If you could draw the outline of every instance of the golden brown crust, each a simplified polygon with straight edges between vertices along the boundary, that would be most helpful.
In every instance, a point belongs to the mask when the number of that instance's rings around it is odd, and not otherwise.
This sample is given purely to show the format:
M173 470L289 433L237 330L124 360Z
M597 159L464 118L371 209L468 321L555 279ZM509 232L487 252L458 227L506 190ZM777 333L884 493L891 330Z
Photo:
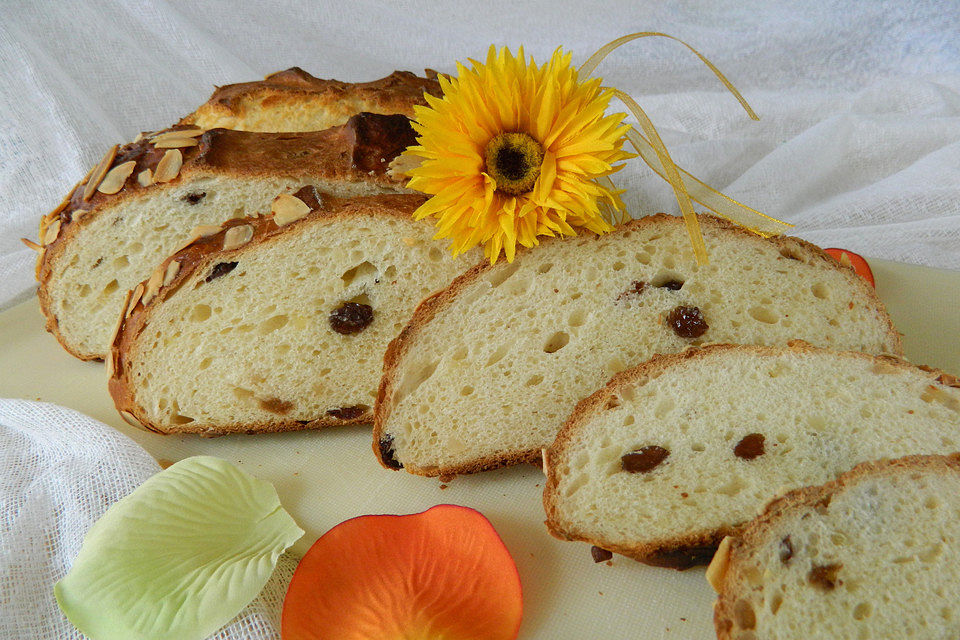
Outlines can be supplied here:
M897 357L883 355L877 356L851 351L836 352L816 347L801 340L793 340L785 347L726 344L716 344L699 347L692 347L677 353L659 354L642 364L614 375L605 386L579 402L550 447L544 450L547 469L556 469L559 461L564 458L574 436L584 424L620 395L623 389L658 377L671 368L692 361L711 358L726 352L752 353L762 357L778 357L786 353L799 355L806 354L828 353L841 357L873 362L874 366L890 373L900 370L924 374L933 383L942 384L943 372L929 367L919 367ZM551 472L547 476L544 486L543 503L547 518L545 523L551 534L559 539L585 542L655 566L683 569L709 562L716 548L725 537L739 535L746 523L715 529L705 529L690 532L685 535L665 538L632 545L625 545L565 529L557 511L558 493L558 476Z
M439 95L440 89L435 73L430 77L420 77L408 71L397 71L382 79L364 83L351 83L317 78L296 66L267 76L261 81L232 84L217 88L206 103L180 121L181 125L197 125L206 127L223 126L233 129L264 131L292 131L289 119L283 117L285 108L318 112L314 120L333 126L362 111L383 114L395 113L413 116L413 105L425 105L424 93ZM269 117L273 111L278 112L278 118ZM314 126L313 129L322 129L326 126Z
M181 286L196 274L208 272L215 263L225 262L251 248L274 241L286 233L295 233L297 228L309 225L326 225L340 219L363 215L393 216L407 219L425 200L424 196L413 194L391 194L341 199L309 189L313 193L298 192L300 199L315 206L303 217L281 226L276 223L274 215L260 216L229 220L218 227L198 228L190 242L161 263L149 278L137 286L124 304L107 358L108 388L117 409L128 423L156 433L197 433L208 437L235 433L261 433L322 428L329 426L370 423L373 414L369 408L357 415L346 419L325 415L309 421L304 420L280 419L269 423L224 425L213 427L192 424L180 425L175 428L150 423L141 407L136 404L127 359L140 333L149 322L153 311L177 292ZM236 238L248 239L237 246Z
M448 306L463 291L489 270L504 267L502 262L492 265L486 262L477 265L458 277L445 289L422 301L403 330L389 345L384 357L384 371L379 387L374 413L373 449L383 467L395 469L382 460L379 443L383 435L384 426L392 408L389 400L393 387L395 374L401 361L425 325L438 313ZM797 238L786 236L762 238L728 221L706 214L699 214L700 225L707 228L723 229L751 242L774 244L785 257L811 263L818 263L831 270L842 273L860 289L867 305L875 309L878 317L886 326L886 344L890 353L896 356L902 356L901 339L883 305L873 289L862 281L852 268L842 265L815 245ZM537 460L541 454L540 450L530 450L503 455L486 457L455 466L423 468L405 467L411 473L428 476L467 474ZM614 236L649 225L666 224L684 225L682 218L661 213L627 221L608 234ZM557 238L544 238L540 245L563 241L571 242L576 240ZM520 248L514 261L520 260L529 252L537 249Z
M945 456L935 455L913 455L895 459L887 459L862 463L823 485L806 487L790 491L768 503L763 512L743 529L741 533L730 541L727 564L723 573L715 578L719 597L714 605L714 621L718 640L732 640L734 605L739 596L735 589L741 578L738 564L754 546L760 544L767 531L777 526L779 520L803 509L813 508L864 479L914 471L928 471L940 473L960 473L960 452Z
M37 264L38 295L42 312L46 318L46 330L54 335L67 351L84 360L100 359L100 354L78 352L60 333L47 287L58 259L82 226L103 212L131 201L177 187L192 176L215 175L242 178L251 178L275 176L348 182L366 182L388 190L403 191L403 182L387 174L387 165L409 145L414 143L415 135L406 116L365 114L352 117L346 124L322 131L301 133L264 133L215 129L203 132L180 125L171 129L144 135L141 139L118 148L107 171L133 161L133 170L116 193L103 193L87 189L90 180L96 178L94 171L74 187L61 204L40 221L40 239L43 246ZM182 164L175 177L166 182L141 184L139 177L142 172L156 173L159 164L169 152L179 152ZM179 148L162 148L171 142L170 134L179 130L196 134L180 138L197 143ZM86 200L83 195L92 191L92 195Z

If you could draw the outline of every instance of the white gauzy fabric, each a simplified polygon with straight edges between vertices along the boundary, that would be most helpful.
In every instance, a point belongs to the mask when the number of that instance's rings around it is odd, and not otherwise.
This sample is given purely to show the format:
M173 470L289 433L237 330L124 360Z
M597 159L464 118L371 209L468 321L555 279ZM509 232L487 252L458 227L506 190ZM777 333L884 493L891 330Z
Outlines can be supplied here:
M85 532L113 504L161 469L148 453L120 432L74 411L50 404L17 400L0 400L0 639L62 640L84 638L59 611L53 593L54 583L65 575L80 549ZM279 617L286 588L295 568L295 560L283 555L277 569L260 595L235 620L211 637L216 640L279 640Z
M0 4L0 310L27 296L33 288L33 253L18 242L20 236L36 239L37 223L113 144L130 140L140 131L167 126L202 103L215 85L251 80L295 64L321 77L358 81L381 77L395 69L454 71L453 61L482 57L490 44L521 45L541 62L561 44L580 62L602 44L624 33L651 30L668 32L697 46L729 76L760 113L761 122L750 122L702 64L682 46L665 40L635 42L614 53L598 70L608 83L628 91L649 112L681 166L738 200L797 225L793 233L822 245L845 247L871 256L953 269L960 268L960 7L956 0L770 2L766 0L613 0L605 2L482 0L439 1L235 0L3 0ZM629 191L625 199L633 215L678 209L669 187L637 160L617 177Z

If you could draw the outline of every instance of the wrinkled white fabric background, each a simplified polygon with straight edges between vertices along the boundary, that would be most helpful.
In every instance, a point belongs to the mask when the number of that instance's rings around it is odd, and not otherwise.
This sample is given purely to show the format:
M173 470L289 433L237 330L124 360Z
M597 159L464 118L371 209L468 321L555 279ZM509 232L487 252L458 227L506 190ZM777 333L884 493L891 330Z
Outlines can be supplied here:
M56 1L0 0L0 311L32 294L34 254L17 239L34 237L40 216L55 206L110 145L130 140L140 131L166 127L207 99L214 85L251 80L295 64L320 77L359 81L382 77L395 69L452 71L455 59L481 58L490 44L522 45L541 62L561 44L580 62L608 40L633 31L665 31L690 42L715 62L742 91L762 118L752 123L706 68L679 44L663 40L633 42L612 55L598 70L607 83L628 91L649 112L679 164L732 197L797 226L794 233L824 246L842 246L870 256L960 270L960 0L774 2L750 0L668 3L650 0L608 2L514 1L299 2L292 0L126 0ZM21 490L70 490L62 497L74 522L54 540L14 533L19 522L0 520L0 578L15 563L38 557L20 550L23 544L51 545L59 562L16 572L21 576L65 570L64 559L76 555L80 533L111 503L156 470L144 452L91 441L89 434L41 451L33 440L97 427L78 414L15 403L0 403L0 487L19 482ZM47 593L34 609L10 606L18 592L0 583L0 637L72 637ZM670 188L637 160L617 176L632 214L678 210ZM255 619L264 636L232 629L217 637L271 637L283 589L281 581ZM93 471L78 458L99 461L107 475L84 476L90 490L66 482L67 474ZM61 474L24 476L30 463ZM61 503L47 501L30 507L55 513ZM102 437L124 438L105 427Z
M108 508L161 469L155 460L134 441L114 429L74 411L50 404L17 400L0 400L0 637L4 640L80 640L85 637L60 613L53 594L53 584L65 575L79 551L85 533ZM212 636L209 640L275 640L279 639L281 605L297 561L282 555L276 571L259 596L250 603L236 619Z
M84 2L1 0L0 5L0 309L30 295L34 255L17 240L22 236L35 238L39 217L54 206L110 145L132 139L140 131L169 125L207 99L214 85L255 79L295 64L318 76L360 81L381 77L396 69L452 71L454 60L483 56L489 44L523 45L541 62L559 44L572 51L578 63L607 41L632 31L661 30L687 40L715 62L746 95L762 119L752 123L706 68L679 44L662 39L634 42L614 54L598 69L607 82L630 92L649 112L681 166L742 202L797 225L794 233L824 246L842 246L874 257L960 269L960 3L956 0L770 2L753 0L661 2L650 0L590 2L478 0L474 2L357 0L347 2L200 0L91 0ZM618 178L630 191L626 200L633 214L678 210L670 188L637 160Z

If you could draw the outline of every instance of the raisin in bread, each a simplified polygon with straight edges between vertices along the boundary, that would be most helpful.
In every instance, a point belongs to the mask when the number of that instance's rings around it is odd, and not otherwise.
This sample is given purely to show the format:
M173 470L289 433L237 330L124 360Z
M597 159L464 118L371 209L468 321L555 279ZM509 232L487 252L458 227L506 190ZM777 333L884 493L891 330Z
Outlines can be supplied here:
M217 88L208 101L194 112L181 120L180 124L207 129L218 128L270 132L316 131L342 124L351 116L361 112L413 115L413 106L425 104L424 93L439 95L440 89L435 73L428 71L428 78L420 77L410 72L399 71L379 80L363 83L351 83L319 79L299 68L295 67L268 76L262 81L233 84Z
M475 250L452 260L428 223L411 219L424 196L410 194L338 199L307 189L277 198L272 216L227 221L223 226L198 230L196 241L166 260L129 295L118 323L107 364L110 391L125 420L162 433L202 433L207 435L316 428L330 425L369 422L386 345L396 336L422 297L445 285L482 256Z
M960 384L955 377L889 357L816 349L800 342L786 348L719 345L658 357L614 377L607 386L580 402L544 457L547 477L543 499L550 531L560 539L579 540L653 564L681 568L708 561L723 536L737 532L778 492L828 481L861 462L887 457L960 451Z
M960 637L960 456L955 456L913 456L891 461L864 463L825 485L796 490L772 502L740 536L725 539L708 571L708 578L720 594L714 610L718 640L823 640L868 638L874 640L945 640Z
M456 280L448 289L424 303L388 351L377 406L375 451L384 465L424 475L465 473L540 458L540 450L550 444L577 402L604 384L614 373L647 360L656 353L668 353L705 342L784 344L795 337L826 347L899 354L900 340L874 290L815 246L793 238L764 239L710 216L699 217L710 254L709 265L696 265L682 219L662 214L628 222L609 234L543 242L539 247L520 253L514 262L480 265Z
M416 139L406 116L359 114L344 125L319 132L279 134L175 128L111 150L103 160L41 224L41 255L38 263L39 299L50 330L69 352L82 359L102 359L124 294L149 275L151 269L186 240L197 225L216 225L226 220L267 211L276 195L310 185L342 197L404 191L402 180L391 176L386 165Z

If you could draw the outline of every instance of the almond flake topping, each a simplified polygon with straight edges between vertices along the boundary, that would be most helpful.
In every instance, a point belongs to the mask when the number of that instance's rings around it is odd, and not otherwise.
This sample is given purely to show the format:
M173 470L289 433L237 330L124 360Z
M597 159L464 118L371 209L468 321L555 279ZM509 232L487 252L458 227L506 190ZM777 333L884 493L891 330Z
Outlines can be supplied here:
M169 263L165 270L162 284L165 286L171 284L178 274L180 270L180 263L175 260Z
M164 278L164 270L159 268L154 270L147 282L145 290L142 299L143 305L146 306L157 294Z
M34 242L26 238L21 238L21 242L29 248L35 251L42 253L43 249L41 245Z
M177 177L182 166L183 161L182 152L178 149L171 149L166 152L157 165L154 174L153 179L155 183L167 182Z
M119 145L114 145L106 154L102 159L99 164L94 167L85 186L82 199L86 202L90 200L100 183L104 179L114 160L118 151Z
M126 310L124 317L129 318L137 304L140 300L142 296L144 291L144 287L141 282L133 291L132 296Z
M191 138L167 138L157 141L154 146L157 148L176 148L198 146L198 140Z
M124 421L133 426L143 429L145 429L144 425L131 413L127 411L121 411L120 414Z
M237 248L245 244L251 240L255 231L251 225L239 225L229 228L224 237L223 250L231 250Z
M42 239L43 245L48 245L54 242L58 237L61 226L61 221L58 219L48 226L45 230Z
M149 167L139 173L137 178L138 184L143 187L147 187L153 183L153 178L152 171Z
M198 128L192 129L176 130L168 131L152 136L149 141L160 147L159 142L163 142L170 139L183 139L194 138L203 134L205 130Z
M123 325L132 295L133 291L128 291L121 307L122 310L111 333L111 337L109 343L111 346L111 355L114 351L112 347L115 343Z
M136 165L136 161L129 161L116 166L108 172L96 190L105 194L114 194L120 191L123 187L127 179L132 173Z
M304 202L298 198L289 194L280 194L274 200L271 206L275 224L279 227L284 226L302 218L309 213L310 207Z

